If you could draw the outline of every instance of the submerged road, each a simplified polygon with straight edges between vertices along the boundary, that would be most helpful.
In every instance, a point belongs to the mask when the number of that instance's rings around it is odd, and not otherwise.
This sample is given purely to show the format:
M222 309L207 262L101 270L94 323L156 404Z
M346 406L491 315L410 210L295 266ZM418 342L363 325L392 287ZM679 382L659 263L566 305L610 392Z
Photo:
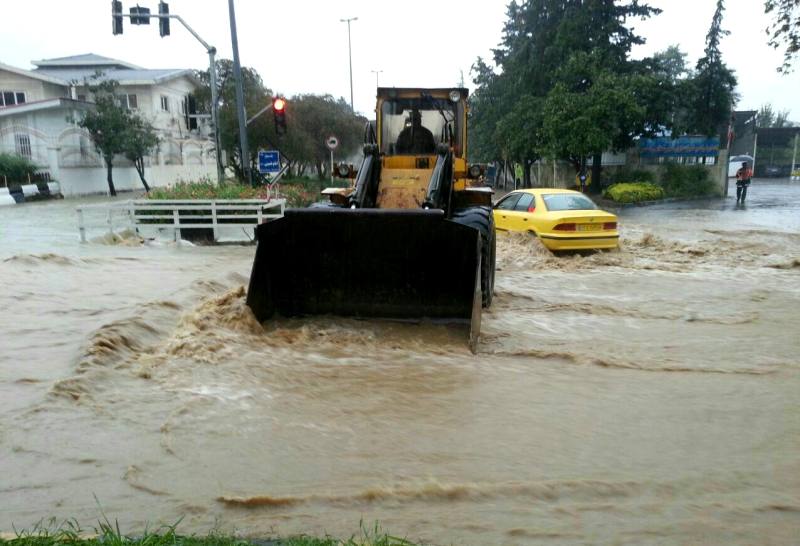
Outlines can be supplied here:
M484 316L480 354L472 356L459 333L441 325L384 323L324 318L256 323L243 302L253 247L204 248L154 244L129 246L78 243L72 202L31 204L0 211L0 271L8 289L0 294L0 462L0 530L30 527L44 517L71 518L91 526L100 516L95 494L107 516L131 532L184 517L178 531L236 530L250 536L327 533L345 537L376 520L392 534L439 544L791 544L800 525L800 198L800 183L756 180L743 209L727 199L627 208L621 213L622 250L556 258L529 237L500 238L496 302Z

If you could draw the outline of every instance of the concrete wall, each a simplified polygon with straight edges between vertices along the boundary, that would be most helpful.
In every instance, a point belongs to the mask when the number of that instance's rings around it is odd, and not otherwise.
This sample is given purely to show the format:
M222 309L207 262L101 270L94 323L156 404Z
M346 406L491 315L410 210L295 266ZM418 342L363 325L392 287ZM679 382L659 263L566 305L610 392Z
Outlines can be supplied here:
M575 169L571 163L563 161L545 159L535 162L531 167L531 180L533 187L576 188L578 184ZM603 153L603 172L608 175L620 170L643 170L653 172L657 177L664 164L643 162L639 157L638 148L631 148L627 153L619 154ZM716 182L721 194L724 194L727 182L727 172L728 156L726 150L720 150L718 157L713 165L704 165L709 171L711 178ZM514 173L508 172L505 177L506 183L506 189L514 189ZM501 173L498 187L503 187L503 178ZM586 168L591 171L591 164Z
M104 168L64 168L59 171L59 179L64 197L97 194L108 194L108 185L106 179L106 172ZM181 181L197 180L203 177L207 177L213 181L216 181L216 168L213 162L203 165L158 165L145 168L145 177L151 187L162 187L174 184ZM134 167L114 167L113 172L114 185L117 191L126 191L130 190L141 191L145 190Z

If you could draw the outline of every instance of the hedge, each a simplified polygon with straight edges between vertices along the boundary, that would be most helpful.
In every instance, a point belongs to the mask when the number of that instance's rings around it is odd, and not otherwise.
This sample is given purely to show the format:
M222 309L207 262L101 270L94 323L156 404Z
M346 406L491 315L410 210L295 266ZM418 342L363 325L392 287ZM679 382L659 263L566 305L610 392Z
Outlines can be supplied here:
M38 169L37 165L28 159L19 155L7 153L0 153L0 177L5 176L9 182L23 182L27 183L28 179L28 175L33 176Z
M636 182L634 183L620 183L612 185L603 192L603 196L619 203L636 203L646 201L652 201L662 199L666 196L663 189L657 185L646 182Z

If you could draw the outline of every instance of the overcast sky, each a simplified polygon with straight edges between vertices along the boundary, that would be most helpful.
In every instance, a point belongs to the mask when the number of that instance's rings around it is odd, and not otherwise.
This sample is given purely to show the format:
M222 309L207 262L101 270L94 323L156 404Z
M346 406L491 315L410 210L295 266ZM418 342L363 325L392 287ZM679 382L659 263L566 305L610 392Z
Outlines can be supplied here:
M347 26L340 18L359 17L351 23L354 98L356 110L367 113L374 109L375 70L380 70L380 85L433 87L458 85L461 76L471 88L470 67L477 57L491 58L491 49L498 44L505 16L507 0L460 1L456 0L293 0L287 1L235 0L242 64L258 69L268 87L282 94L328 93L350 99ZM124 60L149 68L207 68L207 54L198 42L173 20L171 36L160 39L157 26L131 26L126 18L123 36L111 35L110 0L0 0L0 62L31 69L30 61L90 52ZM755 109L766 102L791 111L791 119L800 122L800 60L795 61L796 73L784 77L776 73L783 54L768 47L765 29L770 21L763 13L763 0L727 0L723 26L732 33L722 41L723 58L739 77L740 109ZM705 37L715 8L716 0L650 0L664 13L648 21L631 23L648 41L633 53L639 58L677 43L693 65L702 54ZM170 12L181 15L206 41L217 47L222 57L232 56L227 0L170 0ZM157 0L139 0L139 4L157 11ZM122 0L125 11L134 3Z

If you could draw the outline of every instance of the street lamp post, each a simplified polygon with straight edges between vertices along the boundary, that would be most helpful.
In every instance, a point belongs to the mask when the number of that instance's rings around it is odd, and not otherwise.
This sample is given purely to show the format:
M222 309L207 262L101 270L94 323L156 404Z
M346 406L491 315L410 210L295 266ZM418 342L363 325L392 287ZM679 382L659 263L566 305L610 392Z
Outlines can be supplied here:
M348 52L349 60L350 76L350 80L351 110L355 111L354 110L353 99L353 89L352 66L352 56L351 41L350 22L359 19L356 17L351 17L353 18L341 19L340 18L340 22L346 22L348 29Z
M379 74L383 72L383 70L370 70L375 74L376 78L376 88L379 87Z

